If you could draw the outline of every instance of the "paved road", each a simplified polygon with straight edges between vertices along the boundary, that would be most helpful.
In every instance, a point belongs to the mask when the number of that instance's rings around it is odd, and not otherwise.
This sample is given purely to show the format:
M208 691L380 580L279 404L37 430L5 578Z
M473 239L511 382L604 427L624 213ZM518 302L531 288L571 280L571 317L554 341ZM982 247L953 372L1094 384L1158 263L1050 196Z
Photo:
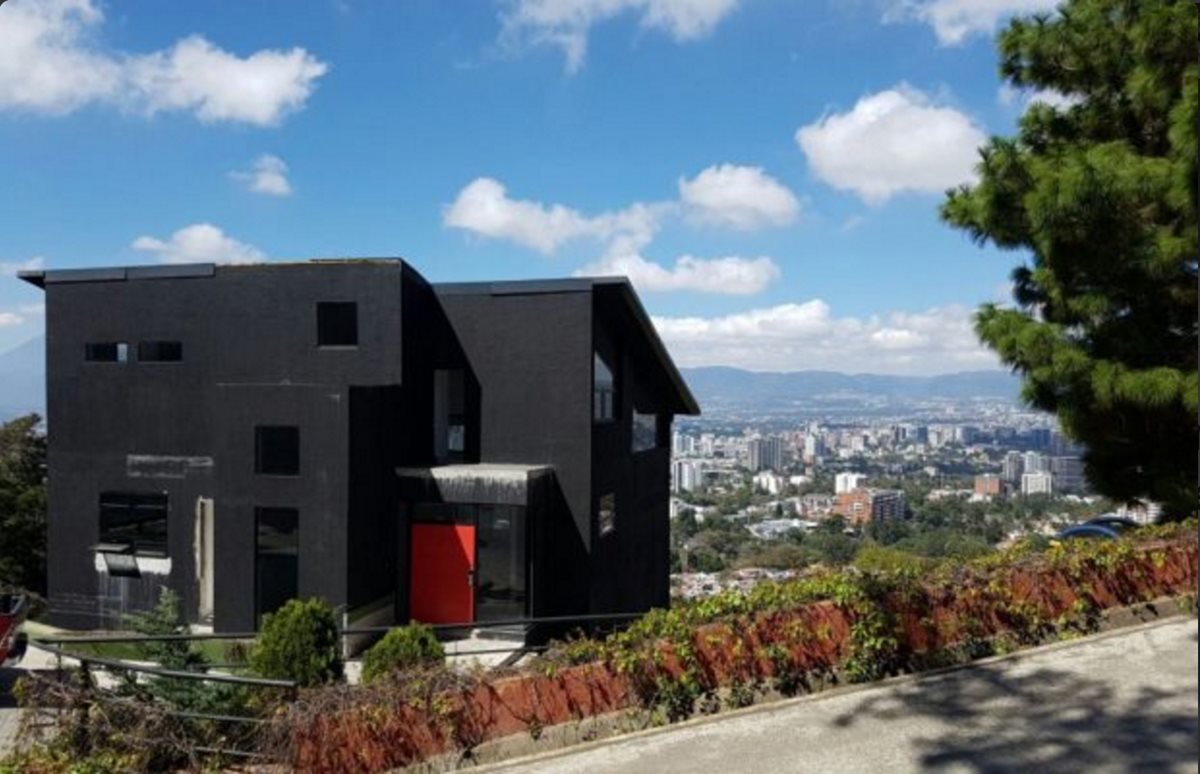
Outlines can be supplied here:
M1179 619L1036 650L941 674L905 679L879 686L754 708L732 717L710 719L629 736L561 755L509 762L488 770L525 773L694 772L765 774L772 772L893 772L920 771L983 772L1196 772L1198 755L1197 668L1197 621Z

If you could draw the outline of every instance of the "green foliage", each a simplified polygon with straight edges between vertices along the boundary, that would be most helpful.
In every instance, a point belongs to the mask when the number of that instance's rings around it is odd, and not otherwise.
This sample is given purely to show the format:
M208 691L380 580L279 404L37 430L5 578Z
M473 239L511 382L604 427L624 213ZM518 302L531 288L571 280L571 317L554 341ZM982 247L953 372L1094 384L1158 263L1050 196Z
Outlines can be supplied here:
M363 655L362 680L367 683L416 667L443 663L445 654L444 649L431 628L426 625L412 623L408 625L392 629Z
M1197 121L1196 6L1184 0L1069 0L1052 16L1014 20L998 39L1002 75L1015 87L1054 91L1072 98L1066 107L1035 103L1026 110L1015 138L995 138L981 151L980 182L951 192L942 208L943 219L977 239L1030 254L1032 262L1013 271L1015 307L984 306L975 318L979 336L1024 378L1024 398L1035 407L1057 413L1065 432L1088 447L1084 460L1088 479L1096 490L1118 501L1146 498L1164 503L1169 518L1183 518L1197 509Z
M191 711L233 715L242 714L247 707L248 697L244 690L237 686L166 677L155 677L143 682L127 682L123 689L123 693L137 695L148 693L150 697L169 702L179 708ZM210 662L194 642L186 640L161 640L137 643L136 659L151 661L170 669L182 671L204 671ZM127 615L127 620L132 629L139 634L156 637L186 634L188 630L182 617L178 595L172 589L162 588L156 606L150 612Z
M788 695L807 689L813 677L824 679L834 668L843 679L866 682L915 667L954 663L1051 639L1064 632L1088 632L1097 626L1100 607L1094 596L1097 578L1105 578L1112 589L1123 588L1121 602L1142 601L1135 586L1122 586L1121 578L1169 560L1165 548L1161 558L1145 546L1161 539L1176 543L1175 551L1195 551L1196 523L1144 528L1113 541L1065 541L1042 551L1031 541L969 559L934 561L869 542L859 549L855 567L819 570L796 580L760 583L747 592L732 590L651 612L603 640L578 638L552 648L538 663L551 676L558 666L604 661L617 672L628 676L643 705L667 722L680 719L708 706L719 687L699 654L702 637L729 643L737 670L729 683L731 704L752 699L759 661L770 664L770 685ZM909 651L897 611L917 611L938 600L955 599L983 616L959 618L958 626L966 626L945 651L919 654ZM838 664L796 660L793 653L833 635L827 628L785 615L824 600L843 610L851 626L846 657ZM1030 568L1033 564L1066 580L1077 603L1060 618L1048 621L1044 607L1013 586L1012 573L1018 567Z
M868 542L861 545L855 554L853 564L861 570L878 573L918 573L930 567L932 563L927 559L899 549L883 546L873 542Z
M255 672L265 678L293 680L304 686L312 686L340 678L342 674L339 633L334 612L328 603L315 597L306 600L292 599L275 612L265 616L258 641L251 653L251 665Z
M46 436L40 429L41 418L34 413L0 425L0 543L0 587L13 586L44 595L46 588L46 539L45 535L47 495L46 480Z

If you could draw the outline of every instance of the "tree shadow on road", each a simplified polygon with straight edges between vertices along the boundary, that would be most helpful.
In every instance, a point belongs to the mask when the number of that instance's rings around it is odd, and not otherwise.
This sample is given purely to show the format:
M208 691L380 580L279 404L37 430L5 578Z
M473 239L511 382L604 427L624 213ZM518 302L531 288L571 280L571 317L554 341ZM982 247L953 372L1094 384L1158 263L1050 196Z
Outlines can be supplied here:
M1105 682L1050 668L1013 670L1011 662L1001 662L910 682L885 693L875 692L833 722L844 727L859 725L865 731L893 719L928 719L928 734L910 740L922 768L983 772L1160 771L1195 770L1198 753L1198 735L1195 675L1189 687L1176 685L1141 689L1134 698L1118 697Z

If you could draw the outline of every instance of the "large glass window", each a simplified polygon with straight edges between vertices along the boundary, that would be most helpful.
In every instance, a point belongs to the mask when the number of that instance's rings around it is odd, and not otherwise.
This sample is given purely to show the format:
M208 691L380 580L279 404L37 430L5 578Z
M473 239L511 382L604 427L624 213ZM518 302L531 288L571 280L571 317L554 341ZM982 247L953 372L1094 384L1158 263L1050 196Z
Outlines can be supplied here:
M166 494L125 493L105 492L100 495L99 506L99 540L107 553L129 553L153 556L167 556L168 499Z
M598 352L594 355L593 378L593 421L613 421L616 416L616 405L615 382L613 371L603 357Z
M298 597L298 511L293 508L271 508L255 508L256 528L256 550L255 583L256 616L261 624L262 616L278 609L289 600Z
M526 567L525 508L517 506L493 505L479 505L476 536L477 578L475 620L502 620L523 618L526 613Z
M295 476L299 474L299 429L293 426L256 426L255 431L255 472L260 475Z
M357 304L353 302L318 302L317 310L318 347L335 347L358 346Z

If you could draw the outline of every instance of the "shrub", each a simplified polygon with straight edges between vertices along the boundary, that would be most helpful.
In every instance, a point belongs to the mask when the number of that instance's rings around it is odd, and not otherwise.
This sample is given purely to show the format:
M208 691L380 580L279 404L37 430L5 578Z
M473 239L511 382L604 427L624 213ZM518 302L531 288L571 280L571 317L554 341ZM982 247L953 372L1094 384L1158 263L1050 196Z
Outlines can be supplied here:
M305 600L292 599L276 612L265 616L259 639L251 654L251 667L262 677L273 679L291 679L304 686L311 686L340 678L342 674L338 629L333 609L324 601L313 598Z
M364 682L371 682L397 672L444 661L444 649L429 626L414 623L391 630L364 654L363 661L362 678Z

